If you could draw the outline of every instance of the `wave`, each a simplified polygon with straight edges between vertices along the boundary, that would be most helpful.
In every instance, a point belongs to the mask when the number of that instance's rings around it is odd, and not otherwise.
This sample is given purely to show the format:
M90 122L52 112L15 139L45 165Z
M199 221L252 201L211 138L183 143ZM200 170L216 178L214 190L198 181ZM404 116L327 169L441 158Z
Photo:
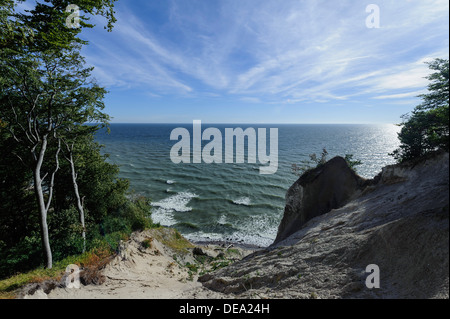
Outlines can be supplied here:
M200 197L193 198L193 203L198 203L202 205L209 202L216 203L224 200L223 197L219 196L213 196L217 194L215 194L210 192L210 193L203 195ZM223 194L224 193L220 194L223 195Z
M158 223L163 226L169 227L174 225L177 223L173 215L173 213L166 211L163 209L159 208L152 212L151 216L152 220L154 223Z
M151 205L156 208L152 212L152 218L153 222L169 227L177 224L177 221L174 215L175 212L188 212L192 210L192 208L187 206L192 198L199 197L196 194L187 192L181 192L164 199L158 202L153 202Z
M218 222L220 224L226 224L227 222L226 223L227 216L223 214L222 214L219 219Z
M192 223L186 222L179 222L181 223L177 223L174 225L178 230L182 231L186 230L191 231L196 231L200 230L200 227Z
M248 197L241 197L241 198L234 200L232 200L233 203L237 205L239 205L250 206L251 204L251 199Z
M252 205L258 208L264 208L276 211L280 210L284 210L284 206L278 206L274 204L270 203L261 203Z
M178 212L187 212L192 210L192 208L186 205L192 200L190 199L198 197L198 195L194 193L186 192L180 192L175 195L171 196L160 201L152 203L152 206L158 207L161 209L171 212L175 211Z

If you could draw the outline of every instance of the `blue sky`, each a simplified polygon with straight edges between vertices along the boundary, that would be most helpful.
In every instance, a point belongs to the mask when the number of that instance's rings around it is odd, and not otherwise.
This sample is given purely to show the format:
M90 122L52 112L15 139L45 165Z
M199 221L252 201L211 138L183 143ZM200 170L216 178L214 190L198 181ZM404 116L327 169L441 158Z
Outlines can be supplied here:
M111 34L102 29L105 22L102 18L95 18L96 29L83 31L82 36L91 43L82 50L89 64L95 67L94 75L98 83L109 90L105 111L113 117L113 123L189 123L197 119L207 123L399 123L401 115L411 111L421 100L415 96L425 92L428 81L424 77L430 72L424 62L437 58L449 58L449 4L448 0L237 0L119 0L116 5L117 22ZM368 4L376 4L380 9L380 28L367 28L366 23Z

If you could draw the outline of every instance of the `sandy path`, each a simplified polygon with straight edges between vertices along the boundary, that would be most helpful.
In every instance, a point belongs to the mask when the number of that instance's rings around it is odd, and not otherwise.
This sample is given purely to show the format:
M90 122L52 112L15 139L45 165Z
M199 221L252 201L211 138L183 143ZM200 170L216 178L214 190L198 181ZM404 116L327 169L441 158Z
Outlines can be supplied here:
M120 255L116 256L102 271L106 281L101 285L89 285L78 288L56 288L47 295L41 289L32 295L24 296L28 299L106 299L204 299L214 299L229 298L229 296L206 289L197 281L198 273L190 273L185 263L194 264L196 261L192 252L193 248L184 249L184 252L170 248L157 239L159 234L155 236L155 232L163 232L164 237L173 231L167 230L152 230L133 234L130 240L123 245ZM218 246L202 246L202 251L211 256L215 256L225 249ZM234 251L238 251L242 256L251 253L249 251L234 247ZM142 243L150 239L150 247L144 247Z

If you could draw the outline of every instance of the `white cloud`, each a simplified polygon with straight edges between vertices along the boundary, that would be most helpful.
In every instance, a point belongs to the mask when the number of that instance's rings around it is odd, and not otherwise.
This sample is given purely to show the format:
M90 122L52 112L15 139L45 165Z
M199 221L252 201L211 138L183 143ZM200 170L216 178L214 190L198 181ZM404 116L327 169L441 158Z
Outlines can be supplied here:
M413 92L387 95L377 96L373 97L373 99L382 99L380 100L387 99L402 99L407 98L416 97L421 94L425 93L425 91L417 91Z
M432 54L448 51L448 21L448 1L379 1L382 29L367 29L365 25L366 13L364 3L349 1L299 1L287 0L279 1L263 0L223 1L197 1L195 5L180 1L170 1L167 12L166 23L156 26L145 19L141 12L132 12L119 4L117 26L107 40L96 37L96 52L89 55L89 62L97 66L96 76L109 84L119 86L147 86L158 94L190 94L206 92L217 94L231 94L246 102L266 101L272 103L287 101L313 101L346 100L355 96L370 95L377 99L396 99L409 98L412 93L424 88L428 82L424 77L429 73L423 59L438 57Z

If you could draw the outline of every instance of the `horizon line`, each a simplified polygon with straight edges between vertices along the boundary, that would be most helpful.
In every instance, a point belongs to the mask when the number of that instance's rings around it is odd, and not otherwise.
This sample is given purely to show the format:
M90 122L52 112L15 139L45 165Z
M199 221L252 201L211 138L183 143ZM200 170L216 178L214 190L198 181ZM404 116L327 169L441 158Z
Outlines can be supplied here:
M399 125L399 123L274 123L268 123L260 122L256 123L248 122L233 123L229 122L203 122L203 120L201 124L210 125ZM111 122L107 124L128 124L128 125L132 124L145 125L153 124L176 125L193 125L193 121L191 122ZM102 124L100 123L89 123L92 124Z

